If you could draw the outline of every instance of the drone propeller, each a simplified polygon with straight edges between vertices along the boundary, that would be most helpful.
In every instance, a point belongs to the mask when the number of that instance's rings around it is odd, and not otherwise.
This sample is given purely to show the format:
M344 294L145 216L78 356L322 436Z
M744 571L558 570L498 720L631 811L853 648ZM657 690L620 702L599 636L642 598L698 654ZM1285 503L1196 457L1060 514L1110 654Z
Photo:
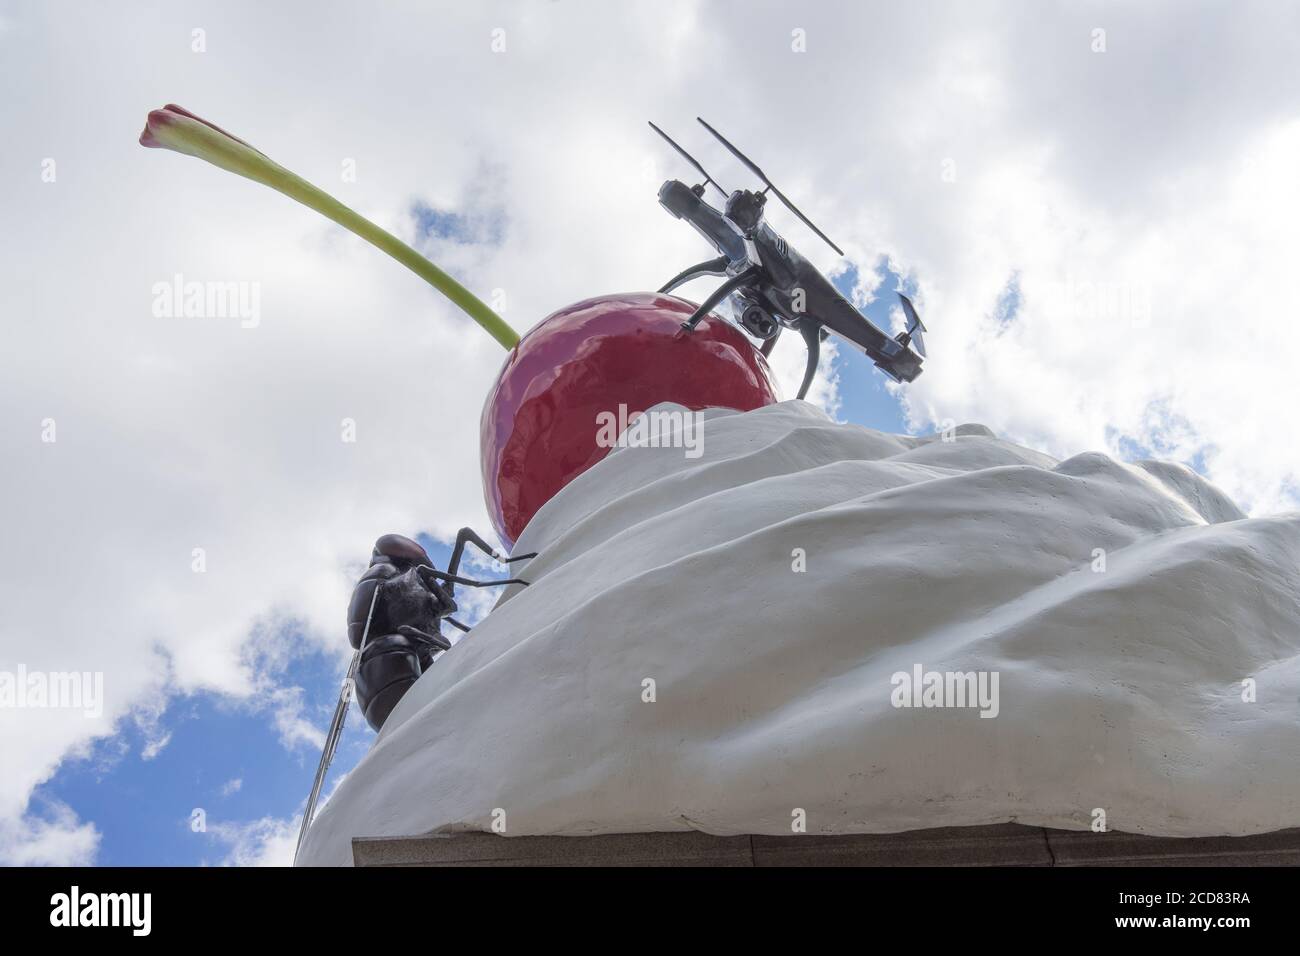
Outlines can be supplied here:
M914 344L918 353L923 357L927 356L922 332L927 331L909 298L898 291L898 296L901 301L907 321L907 326L902 339L903 344Z
M780 191L766 176L759 167L750 160L716 130L701 118L697 117L698 121L738 159L772 191L782 203L840 255L844 255L843 251L833 242L785 196Z
M725 197L730 194L709 175L702 165L689 154L678 144L653 122L649 122L650 126L680 155L705 177L704 182L713 185Z

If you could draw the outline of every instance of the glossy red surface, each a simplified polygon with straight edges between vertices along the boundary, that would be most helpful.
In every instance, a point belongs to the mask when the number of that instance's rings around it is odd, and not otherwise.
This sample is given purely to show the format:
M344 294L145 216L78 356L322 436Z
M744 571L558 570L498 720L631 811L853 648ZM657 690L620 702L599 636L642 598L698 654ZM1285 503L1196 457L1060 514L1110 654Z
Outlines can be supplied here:
M711 406L747 410L778 402L778 389L765 359L739 329L715 315L701 321L693 333L678 335L681 323L696 306L675 296L652 293L628 293L588 299L554 313L526 334L509 356L485 404L481 419L481 462L486 504L499 536L511 547L535 512L571 480L603 458L611 450L597 445L597 415L627 406L629 417L666 400L696 411Z

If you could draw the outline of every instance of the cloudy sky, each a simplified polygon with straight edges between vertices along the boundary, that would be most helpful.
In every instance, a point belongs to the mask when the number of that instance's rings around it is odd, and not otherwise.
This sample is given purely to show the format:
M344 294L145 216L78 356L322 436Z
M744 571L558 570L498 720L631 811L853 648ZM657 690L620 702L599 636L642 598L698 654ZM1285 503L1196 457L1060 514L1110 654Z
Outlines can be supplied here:
M833 3L533 0L505 3L0 3L0 209L0 307L7 339L0 353L4 614L0 622L0 670L102 672L102 710L0 708L0 863L285 863L345 662L344 604L378 534L422 533L435 554L462 524L488 529L478 478L477 413L504 356L497 344L409 273L350 235L274 193L190 159L136 144L147 111L173 101L227 128L415 245L485 298L495 293L520 332L561 306L600 293L653 288L709 251L654 201L660 181L689 173L644 125L654 118L731 187L751 181L693 122L701 114L748 151L848 254L840 259L779 208L771 221L884 323L897 285L913 289L930 331L927 373L905 391L887 389L865 361L840 349L814 397L844 420L914 433L969 420L1062 457L1085 450L1187 461L1257 515L1298 507L1300 447L1293 434L1299 362L1300 88L1294 81L1300 8L1280 3ZM158 317L154 287L177 277L257 289L256 319ZM330 785L362 755L372 735L354 715ZM787 336L776 355L789 395L802 367L801 346ZM341 441L342 420L356 421L357 441Z

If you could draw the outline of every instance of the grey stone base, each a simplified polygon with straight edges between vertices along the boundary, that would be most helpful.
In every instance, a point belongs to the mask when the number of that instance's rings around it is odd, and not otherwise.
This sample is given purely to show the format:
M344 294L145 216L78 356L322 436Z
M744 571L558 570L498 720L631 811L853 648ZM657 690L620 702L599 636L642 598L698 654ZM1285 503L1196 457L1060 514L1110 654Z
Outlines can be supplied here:
M835 836L792 835L780 836L747 835L722 837L696 832L617 834L580 837L550 836L506 837L483 833L392 838L357 838L352 841L356 866L993 866L1124 866L1128 865L1213 866L1300 865L1300 828L1242 837L1162 838L1114 832L1067 831L1011 824L987 826L926 829L894 834Z

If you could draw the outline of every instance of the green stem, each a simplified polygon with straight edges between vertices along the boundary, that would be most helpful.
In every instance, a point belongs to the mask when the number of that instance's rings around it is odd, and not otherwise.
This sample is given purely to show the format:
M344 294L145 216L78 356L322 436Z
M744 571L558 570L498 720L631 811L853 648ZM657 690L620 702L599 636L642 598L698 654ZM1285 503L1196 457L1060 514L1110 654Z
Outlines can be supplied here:
M514 348L521 338L498 314L453 278L401 240L310 183L283 167L278 167L277 181L272 186L293 199L318 212L374 245L427 281L477 322L508 350Z

